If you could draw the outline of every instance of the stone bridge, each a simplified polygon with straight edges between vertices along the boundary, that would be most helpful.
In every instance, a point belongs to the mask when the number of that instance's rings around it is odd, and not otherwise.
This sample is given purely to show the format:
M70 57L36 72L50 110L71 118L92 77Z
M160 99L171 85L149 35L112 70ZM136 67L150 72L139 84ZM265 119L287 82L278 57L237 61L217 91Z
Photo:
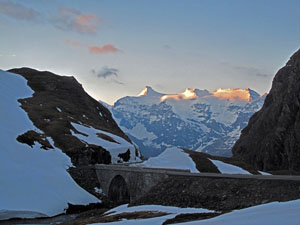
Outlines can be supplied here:
M296 182L300 185L300 176L282 176L252 175L226 174L202 173L192 173L188 170L153 168L140 167L127 165L102 165L99 164L94 166L100 185L104 194L111 200L117 202L133 202L146 194L151 188L160 183L163 183L167 178L171 177L177 179L193 179L199 181L201 187L201 182L216 182L216 179L232 183L237 183L242 186L246 184L245 180L250 183L259 182L261 186L268 185L272 182L277 184L280 181ZM259 187L259 191L263 191L264 187ZM297 190L300 190L300 186L297 184ZM230 188L227 189L230 193Z
M152 187L165 179L169 177L170 174L189 173L189 170L168 169L154 168L136 167L128 165L105 165L99 164L95 165L96 173L101 187L104 194L111 200L121 202L131 202L137 199L142 196L149 191Z

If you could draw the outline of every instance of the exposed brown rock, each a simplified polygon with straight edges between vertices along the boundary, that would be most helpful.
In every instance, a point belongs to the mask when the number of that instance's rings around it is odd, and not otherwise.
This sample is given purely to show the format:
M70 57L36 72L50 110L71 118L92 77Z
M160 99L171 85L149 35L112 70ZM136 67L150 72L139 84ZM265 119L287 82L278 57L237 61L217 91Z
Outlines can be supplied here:
M124 153L122 153L118 154L118 157L122 158L124 162L128 162L130 158L130 150L129 149Z
M300 172L300 85L300 50L298 50L290 59L284 67L279 70L275 76L270 93L268 94L261 110L256 113L251 117L247 127L242 130L242 134L232 149L233 157L244 161L252 165L258 170L283 172L290 173Z
M53 149L53 147L46 138L47 137L45 134L41 134L35 131L31 130L24 133L25 134L20 135L17 137L17 141L18 141L21 143L27 144L32 147L35 143L36 142L40 143L42 148L46 150L51 149Z

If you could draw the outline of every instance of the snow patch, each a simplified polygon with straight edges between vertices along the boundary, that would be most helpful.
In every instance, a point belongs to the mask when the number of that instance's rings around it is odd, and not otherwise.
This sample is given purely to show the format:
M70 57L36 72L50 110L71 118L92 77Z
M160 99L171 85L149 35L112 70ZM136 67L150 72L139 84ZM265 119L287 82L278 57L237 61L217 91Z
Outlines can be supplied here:
M183 208L170 206L154 205L144 205L128 207L128 204L124 204L110 210L105 213L107 214L114 215L126 212L135 212L148 211L163 212L175 214L184 213L200 213L209 212L213 212L215 211L201 208Z
M94 191L99 194L103 194L103 190L100 188L96 187L95 186Z
M252 175L249 172L237 166L236 166L222 162L223 161L209 159L218 169L222 174L248 174Z
M265 172L261 171L257 171L262 175L273 175L270 173Z
M75 136L85 143L94 144L102 147L108 151L110 152L112 159L112 163L117 163L122 159L117 156L121 153L125 153L128 149L130 152L130 157L129 162L134 162L138 161L135 156L135 146L124 139L118 136L92 127L88 127L74 123L71 123L74 128L78 131L82 133L88 135L86 136L79 134L75 133L71 130L72 135ZM98 136L97 133L103 134L108 136L117 142L112 142L104 139Z
M62 112L61 108L57 107L56 106L56 110L59 112Z
M153 133L148 131L142 123L138 123L130 130L125 127L122 127L122 130L126 133L130 133L130 134L138 139L147 139L151 141L157 138L157 136Z
M134 166L138 166L156 168L164 168L179 169L190 170L190 172L195 173L199 173L194 162L187 153L186 153L181 149L174 147L170 147L172 148L167 148L164 152L159 155L158 156L149 158L148 160L144 162L139 164L135 164Z

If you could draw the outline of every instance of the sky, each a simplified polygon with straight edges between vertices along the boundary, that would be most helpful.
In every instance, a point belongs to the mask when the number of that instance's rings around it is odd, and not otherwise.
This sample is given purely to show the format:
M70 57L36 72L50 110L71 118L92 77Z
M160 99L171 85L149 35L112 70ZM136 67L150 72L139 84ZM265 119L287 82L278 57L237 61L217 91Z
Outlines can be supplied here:
M106 0L0 0L0 69L5 70L13 68L26 67L49 71L62 75L74 76L89 94L96 99L112 104L121 97L137 95L147 85L162 93L181 93L187 88L197 88L212 91L219 88L250 88L262 94L269 91L274 75L300 46L300 0Z

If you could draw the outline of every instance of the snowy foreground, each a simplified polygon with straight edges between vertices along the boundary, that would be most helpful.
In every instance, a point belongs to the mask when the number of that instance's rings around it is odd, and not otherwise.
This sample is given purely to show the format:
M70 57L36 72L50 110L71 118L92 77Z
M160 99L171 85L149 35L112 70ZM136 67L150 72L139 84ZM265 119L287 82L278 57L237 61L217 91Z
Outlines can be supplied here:
M296 201L282 202L275 202L234 211L214 218L189 222L181 223L179 224L190 225L199 225L203 224L208 225L300 225L300 219L299 215L300 209L300 200L294 200ZM127 207L127 205L123 205L113 209L109 212L116 212L113 214L119 214L124 212L145 211L158 211L162 212L171 213L169 215L153 218L147 219L127 220L123 220L114 222L108 224L114 225L141 225L139 224L148 225L161 224L168 219L174 218L176 215L186 213L200 213L211 212L211 211L203 209L169 207L154 205L148 205L133 207ZM108 223L96 223L95 225L107 224Z
M34 92L26 85L27 81L22 77L18 75L8 73L0 70L0 116L1 120L0 133L0 220L2 220L14 217L30 218L48 216L53 216L64 212L68 205L68 203L81 205L85 205L90 203L99 202L97 198L91 195L77 185L66 170L66 169L72 165L69 157L60 150L56 148L46 151L41 149L37 142L32 148L26 144L22 144L16 141L17 136L24 133L29 130L35 130L41 133L32 123L29 119L25 111L20 108L20 103L16 100L23 98L30 97ZM52 139L48 138L49 143L54 147Z
M109 223L110 224L117 225L128 225L126 224L135 225L142 225L140 224L147 225L157 225L162 224L165 220L174 218L175 216L180 214L195 213L204 213L215 212L210 210L199 208L183 208L167 206L155 205L145 205L130 207L129 208L127 204L125 204L112 209L107 212L106 214L113 215L124 213L139 212L146 212L144 211L153 212L162 212L169 213L168 215L164 216L146 219L126 220L122 220L117 222L113 222ZM96 223L97 225L104 224L108 224L108 223Z

